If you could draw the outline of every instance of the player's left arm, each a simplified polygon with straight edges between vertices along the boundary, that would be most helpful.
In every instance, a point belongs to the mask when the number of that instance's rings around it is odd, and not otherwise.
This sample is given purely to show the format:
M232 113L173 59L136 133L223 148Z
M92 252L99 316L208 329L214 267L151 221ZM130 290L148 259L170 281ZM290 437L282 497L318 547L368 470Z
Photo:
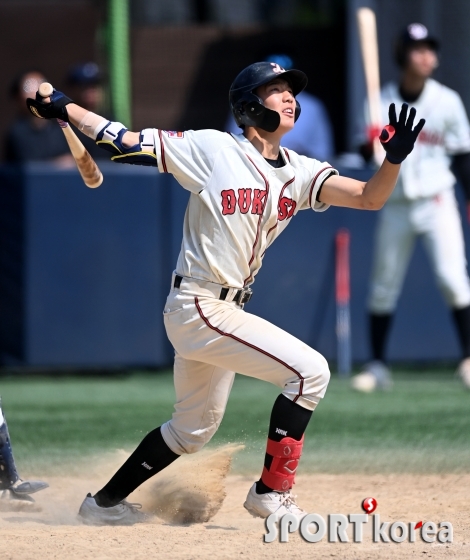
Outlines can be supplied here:
M368 182L362 182L346 177L332 175L324 182L318 197L319 202L334 206L339 206L360 209L378 210L383 207L393 190L397 180L401 163L412 151L416 140L425 123L424 118L413 128L416 111L413 107L409 112L407 103L402 105L399 119L396 118L395 105L391 104L389 108L389 115L390 123L381 131L380 140L386 152L386 156L380 168Z

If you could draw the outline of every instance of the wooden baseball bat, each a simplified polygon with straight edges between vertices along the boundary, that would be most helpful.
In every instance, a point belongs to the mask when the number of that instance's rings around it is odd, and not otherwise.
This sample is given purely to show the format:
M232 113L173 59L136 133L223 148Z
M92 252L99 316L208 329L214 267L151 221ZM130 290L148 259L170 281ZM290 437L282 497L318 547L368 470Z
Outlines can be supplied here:
M93 188L99 187L103 181L103 176L96 163L72 129L68 123L58 119L57 120L64 134L72 155L76 163L77 167L86 186ZM53 92L53 87L49 82L45 82L39 85L39 95L44 98L49 97Z
M369 112L369 124L373 131L377 131L377 137L373 139L374 159L379 166L382 163L385 153L378 138L378 134L383 126L382 120L380 90L379 57L375 13L369 8L359 8L357 11L357 17L358 29L360 40L362 60L364 68Z

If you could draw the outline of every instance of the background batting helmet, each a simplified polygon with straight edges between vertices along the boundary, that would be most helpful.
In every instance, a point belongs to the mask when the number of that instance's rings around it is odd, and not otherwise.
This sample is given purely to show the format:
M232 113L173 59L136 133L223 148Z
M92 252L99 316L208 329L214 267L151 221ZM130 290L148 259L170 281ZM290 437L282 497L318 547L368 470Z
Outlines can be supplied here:
M401 67L405 67L408 52L410 48L418 44L426 44L433 50L437 52L439 49L439 42L434 37L430 36L427 28L422 23L412 23L403 30L398 37L395 47L395 57L397 64Z
M229 96L230 107L237 125L241 127L249 126L258 127L269 132L274 132L280 124L280 114L265 107L260 97L253 92L258 87L280 77L288 81L292 89L294 97L306 87L308 81L306 75L297 69L286 70L275 62L258 62L249 66L240 72L230 87ZM301 111L300 106L296 99L295 122L298 118Z

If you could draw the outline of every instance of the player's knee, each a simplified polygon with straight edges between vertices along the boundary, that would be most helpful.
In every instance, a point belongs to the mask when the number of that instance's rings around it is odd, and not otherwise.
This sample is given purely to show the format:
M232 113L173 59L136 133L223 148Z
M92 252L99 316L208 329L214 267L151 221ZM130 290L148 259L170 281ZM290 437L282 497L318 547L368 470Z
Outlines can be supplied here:
M201 427L196 430L187 428L179 425L172 420L162 425L161 429L163 438L172 451L178 454L194 454L201 450L211 439L217 430L219 423L211 423L210 425Z
M283 393L300 405L310 410L314 410L319 402L324 397L330 378L330 372L327 360L317 352L313 351L311 359L305 364L301 371L286 384Z
M451 308L459 308L464 307L470 304L470 286L467 278L465 277L461 279L453 278L449 278L447 274L438 275L438 284L446 302Z
M323 398L330 380L331 375L328 363L326 359L322 355L318 354L316 358L314 366L310 372L306 377L305 382L305 393L316 397Z

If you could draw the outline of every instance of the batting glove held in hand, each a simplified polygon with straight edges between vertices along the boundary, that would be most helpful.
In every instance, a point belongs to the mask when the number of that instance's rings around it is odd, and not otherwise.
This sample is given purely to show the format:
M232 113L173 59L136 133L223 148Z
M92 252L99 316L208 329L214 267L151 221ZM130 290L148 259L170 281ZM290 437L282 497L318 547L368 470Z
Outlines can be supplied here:
M408 104L403 103L398 121L396 116L395 105L393 102L389 107L389 118L390 124L383 129L379 137L381 143L386 152L386 159L393 164L400 164L409 154L413 149L415 142L425 123L424 119L420 120L413 129L413 125L416 114L416 109L412 107L408 113Z
M61 92L54 89L52 94L48 103L44 102L42 97L39 94L39 92L36 93L36 99L27 98L26 103L28 108L33 115L39 118L49 119L56 118L60 119L63 121L69 122L69 120L66 105L74 102Z

